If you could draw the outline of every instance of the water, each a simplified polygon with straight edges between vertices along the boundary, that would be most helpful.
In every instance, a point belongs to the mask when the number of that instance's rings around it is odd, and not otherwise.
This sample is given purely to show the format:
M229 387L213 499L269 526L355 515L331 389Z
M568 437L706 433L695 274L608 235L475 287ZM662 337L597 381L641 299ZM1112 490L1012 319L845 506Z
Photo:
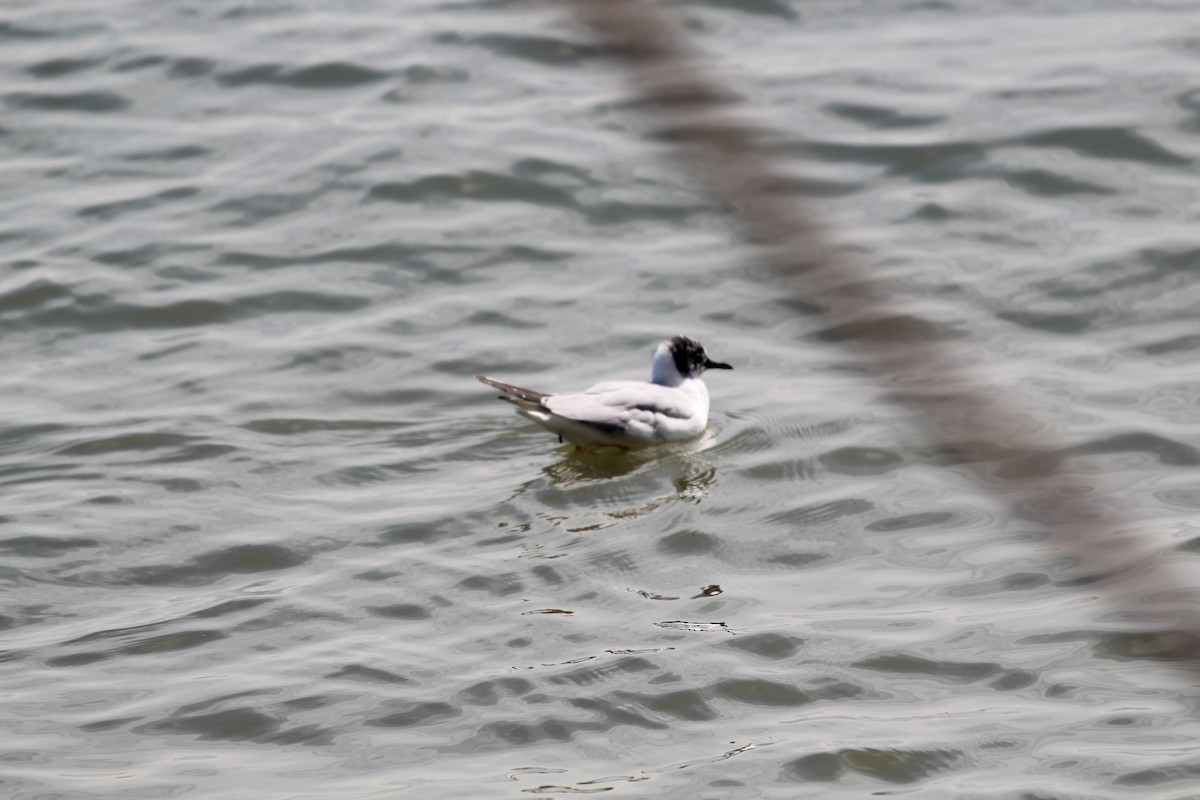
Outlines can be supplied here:
M0 471L4 482L0 785L8 798L201 797L758 797L1193 798L1198 774L1195 678L1166 662L1172 627L1196 606L1169 586L1133 597L1079 577L1071 557L925 434L826 327L764 273L631 103L620 74L553 5L532 3L122 2L31 0L1 10L0 319L5 369ZM1199 101L1195 3L709 2L677 5L697 43L764 121L782 132L778 147L842 245L988 381L1016 392L1025 424L1128 520L1128 527L1193 587L1200 553L1196 289ZM702 441L621 458L575 454L515 415L469 376L481 371L536 388L578 388L599 377L644 377L655 341L678 332L696 336L736 371L712 375L713 426Z

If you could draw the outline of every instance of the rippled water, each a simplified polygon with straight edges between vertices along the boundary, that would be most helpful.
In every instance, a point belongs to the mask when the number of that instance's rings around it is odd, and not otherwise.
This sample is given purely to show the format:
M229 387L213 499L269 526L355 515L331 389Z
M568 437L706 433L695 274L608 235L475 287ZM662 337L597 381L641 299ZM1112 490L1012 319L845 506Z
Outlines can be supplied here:
M631 103L620 73L553 4L513 2L175 2L28 0L0 8L0 234L5 416L0 430L2 635L0 784L6 797L503 797L588 793L627 797L1193 798L1200 772L1194 677L1162 662L1181 612L1197 608L1170 587L1141 597L1114 596L1005 501L1002 482L1022 465L997 462L990 494L948 448L935 445L806 306L768 278ZM1200 570L1197 322L1200 11L1194 3L707 1L674 6L714 64L780 134L777 147L842 244L989 381L1017 391L1026 424L1129 520L1128 528L1193 580ZM598 377L644 377L655 341L678 332L696 336L736 371L712 375L713 426L702 441L623 457L575 454L515 415L469 376L480 371L539 388L577 388Z

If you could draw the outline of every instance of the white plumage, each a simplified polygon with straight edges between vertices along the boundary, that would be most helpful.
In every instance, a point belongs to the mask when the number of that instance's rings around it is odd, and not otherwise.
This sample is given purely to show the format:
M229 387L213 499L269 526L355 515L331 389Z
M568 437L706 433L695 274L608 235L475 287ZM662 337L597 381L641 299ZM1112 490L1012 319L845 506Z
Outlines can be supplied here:
M580 392L544 393L511 385L478 374L475 378L506 393L500 397L517 406L517 412L577 446L611 445L623 447L683 440L698 436L706 428L709 408L708 390L700 376L707 369L732 369L731 365L710 361L700 343L686 337L678 336L659 344L654 356L651 381L605 381Z

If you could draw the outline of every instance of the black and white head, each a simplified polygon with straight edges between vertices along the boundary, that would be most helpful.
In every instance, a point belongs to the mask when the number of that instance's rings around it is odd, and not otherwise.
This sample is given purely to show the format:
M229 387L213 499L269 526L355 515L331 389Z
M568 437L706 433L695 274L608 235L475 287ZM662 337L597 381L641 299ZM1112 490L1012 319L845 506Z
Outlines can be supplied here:
M656 383L667 385L674 385L689 378L696 378L709 369L734 369L731 365L713 361L707 355L703 346L695 340L684 336L676 336L660 344L656 354L652 380Z

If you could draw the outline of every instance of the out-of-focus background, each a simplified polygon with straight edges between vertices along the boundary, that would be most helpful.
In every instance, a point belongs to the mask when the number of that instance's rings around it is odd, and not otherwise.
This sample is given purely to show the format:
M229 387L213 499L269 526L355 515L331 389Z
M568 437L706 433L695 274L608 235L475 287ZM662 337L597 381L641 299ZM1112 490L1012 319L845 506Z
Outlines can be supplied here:
M2 354L0 573L0 785L6 798L508 798L593 793L616 798L858 798L870 795L991 798L1185 798L1200 779L1194 681L1154 657L1181 604L1171 592L1112 597L1000 492L987 492L948 448L935 445L789 287L774 283L642 117L618 70L552 2L17 0L0 7L0 347ZM1126 528L1186 575L1200 575L1200 383L1199 261L1200 17L1195 3L709 0L670 5L717 71L743 96L839 244L986 381L1014 392L1028 430L1124 515ZM599 378L645 377L656 341L689 333L737 370L711 375L712 429L700 442L611 459L572 454L470 379L477 371L541 389L578 389ZM994 463L997 486L1021 464Z

